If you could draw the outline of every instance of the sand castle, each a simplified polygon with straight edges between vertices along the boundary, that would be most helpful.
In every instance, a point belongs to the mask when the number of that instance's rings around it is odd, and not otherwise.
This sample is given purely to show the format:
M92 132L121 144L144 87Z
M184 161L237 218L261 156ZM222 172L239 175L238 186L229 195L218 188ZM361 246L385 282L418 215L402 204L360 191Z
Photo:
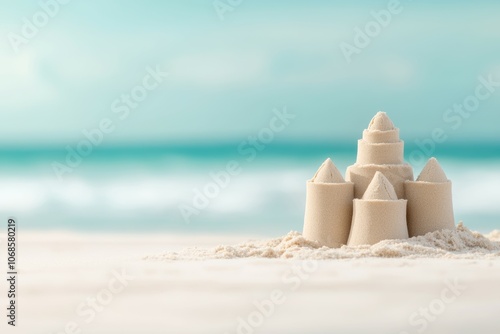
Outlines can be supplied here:
M452 185L436 159L431 158L415 182L412 167L404 162L404 142L400 139L399 132L385 112L378 112L363 133L363 138L358 141L358 153L356 163L347 169L345 180L332 161L327 159L312 179L307 182L306 210L303 235L306 239L314 241L331 248L338 248L344 245L354 246L363 245L372 245L386 239L404 239L425 234L439 230L455 228L452 198Z

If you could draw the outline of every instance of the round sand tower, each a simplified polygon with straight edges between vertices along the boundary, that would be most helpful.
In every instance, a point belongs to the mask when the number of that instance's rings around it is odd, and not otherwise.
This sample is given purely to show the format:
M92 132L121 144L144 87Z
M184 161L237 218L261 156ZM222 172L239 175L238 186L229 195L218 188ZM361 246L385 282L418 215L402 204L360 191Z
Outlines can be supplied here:
M362 198L367 188L377 172L382 172L393 186L398 199L405 199L404 181L413 181L413 168L408 164L404 163L404 142L400 139L399 132L385 112L379 112L371 121L368 127L363 133L363 138L358 141L358 153L356 163L348 168L346 174L346 180L355 184L354 196L358 199Z
M410 237L420 236L435 231L455 228L452 194L452 183L448 179L438 162L435 158L431 158L426 165L417 179L417 181L407 181L405 184L405 191L408 201L408 226Z
M406 216L407 210L407 201L402 199L398 199L394 188L387 178L381 172L376 172L374 177L362 199L354 199L354 212L351 230L347 246L373 245L381 241L389 239L408 239L408 232Z
M303 235L306 239L317 242L323 246L334 248L338 248L347 244L351 225L353 207L354 189L354 185L349 182L345 182L341 174L331 160L327 159L322 165L314 177L307 184L306 209Z

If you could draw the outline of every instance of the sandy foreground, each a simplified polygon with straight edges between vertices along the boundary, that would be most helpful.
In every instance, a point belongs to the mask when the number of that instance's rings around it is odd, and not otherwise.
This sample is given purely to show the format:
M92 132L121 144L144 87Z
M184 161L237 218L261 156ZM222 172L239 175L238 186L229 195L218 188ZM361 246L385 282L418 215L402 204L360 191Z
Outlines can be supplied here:
M185 260L144 260L145 256L159 254L165 251L180 251L186 247L212 248L220 244L236 244L246 241L248 237L208 236L145 235L137 236L23 232L19 246L19 269L17 325L14 329L7 325L7 318L2 314L1 333L219 333L319 333L500 333L500 256L473 259L377 258L343 259L322 261L250 258L246 259L193 261ZM6 274L5 235L0 235L2 272ZM7 281L0 280L1 305L6 305Z

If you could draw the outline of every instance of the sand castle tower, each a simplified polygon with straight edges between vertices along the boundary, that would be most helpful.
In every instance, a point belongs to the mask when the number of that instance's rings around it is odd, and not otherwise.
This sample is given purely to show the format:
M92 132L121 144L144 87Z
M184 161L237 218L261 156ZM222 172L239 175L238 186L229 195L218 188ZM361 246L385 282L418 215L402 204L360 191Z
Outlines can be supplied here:
M358 141L358 153L356 163L348 168L346 174L347 183L329 158L325 161L312 180L308 181L305 219L303 236L307 239L316 241L325 246L337 248L346 244L350 246L371 245L387 239L404 239L444 229L451 229L455 228L452 198L452 186L441 167L435 158L430 159L417 180L413 182L413 168L404 162L404 143L400 139L399 132L385 112L378 112L363 133L363 138Z
M362 199L354 199L354 209L353 220L350 235L348 242L348 246L371 245L387 239L408 239L407 216L407 200L402 199L398 199L394 188L387 178L381 172L376 172Z
M363 133L363 138L358 141L358 153L356 163L348 168L346 174L346 180L355 183L355 198L361 198L365 192L377 171L382 172L394 187L396 193L399 199L405 198L404 189L404 181L413 181L413 170L410 165L404 163L404 142L400 140L399 132L385 112L379 112L371 121L368 127Z
M306 208L304 230L303 234L306 239L319 242L321 245L333 248L337 248L347 244L350 231L353 209L354 185L349 182L345 182L341 174L331 160L327 159L319 169L315 176L311 180L307 182L307 191Z
M439 230L448 229L454 229L455 227L452 197L452 183L448 179L438 162L435 158L431 158L426 165L417 179L417 181L407 181L405 184L405 191L408 201L408 225L410 237L418 236Z

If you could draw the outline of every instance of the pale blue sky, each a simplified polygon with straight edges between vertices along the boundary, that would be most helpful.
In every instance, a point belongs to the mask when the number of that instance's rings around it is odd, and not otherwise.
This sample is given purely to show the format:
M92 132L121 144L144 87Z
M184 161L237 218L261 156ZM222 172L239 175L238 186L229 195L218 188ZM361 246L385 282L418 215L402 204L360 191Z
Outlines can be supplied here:
M373 114L381 109L387 111L402 130L405 139L427 136L434 127L446 126L453 140L460 141L472 138L500 140L500 88L455 132L442 119L445 110L475 92L478 76L491 74L500 81L500 4L493 2L401 1L403 8L370 44L348 64L338 46L343 42L353 43L355 26L362 27L372 19L370 12L387 8L387 1L358 1L355 5L345 1L244 1L221 21L210 1L116 1L74 0L65 6L16 54L9 43L9 33L20 34L24 17L29 18L41 10L38 1L9 2L1 1L0 24L0 139L3 145L67 145L80 140L82 129L95 127L103 117L114 117L111 108L112 102L141 82L147 67L159 65L170 73L169 78L142 103L105 141L109 144L136 142L159 142L241 140L267 124L273 108L285 106L297 115L297 121L281 135L282 139L332 140L341 138L356 139Z

